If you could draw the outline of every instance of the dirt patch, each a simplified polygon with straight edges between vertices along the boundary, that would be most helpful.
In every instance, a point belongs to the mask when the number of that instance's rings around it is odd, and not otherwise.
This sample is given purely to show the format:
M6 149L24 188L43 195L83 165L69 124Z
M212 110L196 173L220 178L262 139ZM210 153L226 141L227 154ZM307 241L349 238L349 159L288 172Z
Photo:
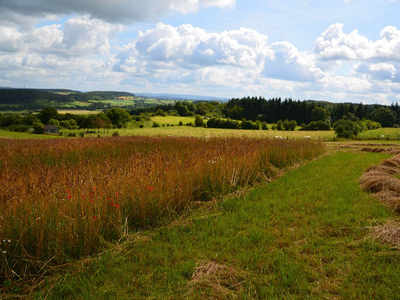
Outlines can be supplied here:
M395 247L396 248L400 249L400 219L396 219L398 220L392 220L383 225L374 227L371 232L372 239L373 238L379 240L384 243L389 244Z
M236 293L242 289L244 283L248 277L248 273L239 269L220 264L214 261L203 261L197 266L195 271L192 276L192 280L188 283L192 290L193 289L201 291L202 295L209 299L237 299L239 293Z

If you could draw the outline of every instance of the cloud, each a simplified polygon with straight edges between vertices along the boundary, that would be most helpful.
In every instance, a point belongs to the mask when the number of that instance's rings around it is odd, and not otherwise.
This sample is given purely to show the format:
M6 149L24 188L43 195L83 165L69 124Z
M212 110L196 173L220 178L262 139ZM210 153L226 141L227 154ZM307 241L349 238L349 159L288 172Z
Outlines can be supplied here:
M23 31L22 32L11 26L0 26L0 52L37 53L42 55L49 54L55 54L63 56L86 56L95 54L108 55L110 48L109 39L123 28L119 25L113 25L99 20L91 19L87 16L78 16L68 19L64 24L64 28L59 24L50 25Z
M272 56L272 52L266 48L267 40L267 36L261 34L254 30L243 28L232 31L225 31L221 33L207 33L205 30L188 25L182 25L178 27L173 27L162 23L158 23L155 29L148 30L145 33L139 32L137 40L130 46L136 49L141 57L147 60L158 61L171 62L184 68L190 68L195 66L210 65L229 65L241 67L255 67L261 63L266 56Z
M252 29L242 28L230 31L216 32L209 32L191 25L183 25L176 27L159 23L156 28L139 33L137 39L125 47L118 55L119 63L115 65L115 71L126 72L131 72L133 76L142 76L146 73L151 74L161 69L167 72L178 69L187 70L197 70L210 67L221 72L221 68L236 69L247 69L259 76L264 76L273 78L304 81L315 81L324 77L324 73L315 65L315 55L300 51L294 46L287 42L281 42L270 45L267 44L268 37Z
M335 23L328 28L315 42L315 51L322 60L350 60L400 62L400 32L395 26L388 26L383 29L380 34L380 38L374 42L359 34L356 29L348 34L343 33L343 28L344 24Z
M308 52L301 52L293 45L288 42L278 42L272 44L270 48L273 50L274 58L265 62L265 70L261 73L267 77L297 81L316 81L321 79L326 75L315 65L315 56L307 53Z
M372 80L385 81L400 82L400 64L394 63L395 64L385 63L371 63L361 62L355 65L354 65L350 73L351 76L365 76Z
M77 14L90 15L90 17L103 20L114 23L129 23L137 21L142 21L153 20L158 16L163 15L168 12L175 12L185 13L196 12L201 7L209 8L210 7L231 8L235 6L236 0L154 0L150 1L136 0L100 0L96 1L88 0L71 0L67 1L63 0L4 0L0 2L0 18L12 15L35 17L43 17L51 14L66 15ZM23 20L13 20L20 23Z

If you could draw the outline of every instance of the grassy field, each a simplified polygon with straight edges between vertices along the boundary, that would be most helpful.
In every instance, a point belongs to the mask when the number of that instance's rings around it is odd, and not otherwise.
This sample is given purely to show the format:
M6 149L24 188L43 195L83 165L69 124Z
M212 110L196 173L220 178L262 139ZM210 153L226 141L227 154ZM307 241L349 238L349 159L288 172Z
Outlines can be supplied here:
M358 179L366 168L390 156L384 154L347 152L339 151L294 170L267 185L228 197L222 201L203 203L200 207L185 214L170 225L128 236L123 242L113 244L101 255L71 265L63 272L48 279L40 291L30 295L31 299L242 299L397 299L400 286L400 258L398 250L381 244L367 237L370 227L383 223L394 216L392 212L358 187Z
M172 124L177 125L181 122L184 124L190 123L194 124L195 118L193 117L189 117L171 116L156 116L151 118L151 121L156 122L160 124Z
M173 104L177 101L173 100L167 100L159 99L147 98L135 97L137 98L125 99L118 99L98 100L89 100L89 102L96 103L94 102L99 102L113 105L114 106L121 106L134 105L138 102L137 101L141 100L148 104Z
M376 139L383 140L387 139L394 140L400 140L400 128L379 128L381 129L372 130L363 132L359 134L358 138L363 139Z
M99 135L103 137L111 136L115 131L121 136L170 136L209 137L240 137L263 138L274 138L278 136L289 138L303 138L308 135L313 139L322 139L328 141L332 141L335 136L334 131L300 131L246 130L239 130L207 128L201 128L189 126L177 126L181 120L185 124L189 122L194 122L194 118L184 117L154 117L151 119L165 126L155 128L149 127L141 128L111 129L107 130L101 129L92 134L86 134L84 130L76 130L60 129L64 137L70 133L74 133L78 135L80 132L84 132L86 137L96 137ZM400 132L398 128L383 128L364 132L359 135L358 140L368 140L368 142L383 142L389 140L395 142L400 140L399 136ZM8 132L10 131L0 130L0 137L11 138L24 138L39 139L54 138L57 136L51 135L36 135L28 133ZM64 110L64 113L73 111ZM166 124L171 124L175 126L167 126ZM94 113L91 110L86 113Z
M51 139L60 138L60 137L56 135L42 134L25 133L9 131L4 130L0 130L0 140L1 138L16 139Z
M101 128L99 133L93 134L85 134L85 136L90 136L95 137L99 134L102 136L111 136L113 132L117 131L122 136L179 136L202 137L240 137L263 138L273 138L276 136L280 136L290 138L304 138L304 136L310 136L314 139L319 139L332 140L335 135L333 131L274 131L270 130L266 131L258 130L239 130L207 128L203 128L188 126L168 126L154 128L150 127L140 128L118 129L111 129L105 132ZM78 134L81 130L61 130L65 134L72 132Z
M83 109L59 109L57 110L59 114L64 114L68 113L73 114L81 114L85 115L90 114L96 114L100 112L100 111L87 110Z

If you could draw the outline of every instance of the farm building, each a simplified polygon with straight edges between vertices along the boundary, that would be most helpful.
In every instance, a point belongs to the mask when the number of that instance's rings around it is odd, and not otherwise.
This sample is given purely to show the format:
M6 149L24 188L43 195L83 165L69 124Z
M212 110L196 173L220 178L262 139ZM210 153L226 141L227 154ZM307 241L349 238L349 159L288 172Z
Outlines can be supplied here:
M47 133L59 133L59 127L55 125L44 125L44 132Z

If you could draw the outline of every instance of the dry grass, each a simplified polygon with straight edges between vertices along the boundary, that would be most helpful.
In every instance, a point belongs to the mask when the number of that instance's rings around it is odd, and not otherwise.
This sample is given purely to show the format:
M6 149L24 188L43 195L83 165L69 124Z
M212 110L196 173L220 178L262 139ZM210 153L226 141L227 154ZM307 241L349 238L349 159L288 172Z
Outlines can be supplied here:
M368 191L373 192L375 197L376 197L386 205L398 211L400 207L400 179L392 177L400 173L400 157L398 148L373 148L372 152L394 153L398 155L384 161L379 165L373 166L366 170L360 181L362 189ZM400 249L400 219L388 221L386 224L380 226L372 227L370 235L372 238Z
M381 164L377 166L373 166L366 170L366 171L360 180L362 190L373 192L375 196L387 206L398 210L400 206L400 180L392 176L400 173L400 154L385 161Z
M400 148L398 147L393 147L391 146L386 148L376 147L372 147L374 148L369 147L365 147L361 149L361 151L370 152L381 153L385 153L392 154L396 155L400 153Z
M371 234L372 238L379 240L384 243L388 244L400 249L400 219L396 219L398 220L391 220L386 223L386 224L372 228Z
M309 160L324 152L322 141L231 138L212 138L208 139L165 137L120 137L110 138L41 140L0 140L0 239L10 240L10 243L0 245L0 249L6 263L0 266L0 272L9 276L14 272L27 274L38 272L46 262L57 265L69 260L98 253L110 241L117 241L131 231L156 225L160 220L169 221L198 201L208 201L218 196L228 194L243 186L252 185L276 175L276 168L280 169Z
M247 272L235 268L220 264L214 261L203 261L197 266L195 271L192 276L192 280L189 282L189 286L193 289L200 290L203 296L207 297L209 299L235 299L238 297L237 292L241 290L245 281L249 276Z

